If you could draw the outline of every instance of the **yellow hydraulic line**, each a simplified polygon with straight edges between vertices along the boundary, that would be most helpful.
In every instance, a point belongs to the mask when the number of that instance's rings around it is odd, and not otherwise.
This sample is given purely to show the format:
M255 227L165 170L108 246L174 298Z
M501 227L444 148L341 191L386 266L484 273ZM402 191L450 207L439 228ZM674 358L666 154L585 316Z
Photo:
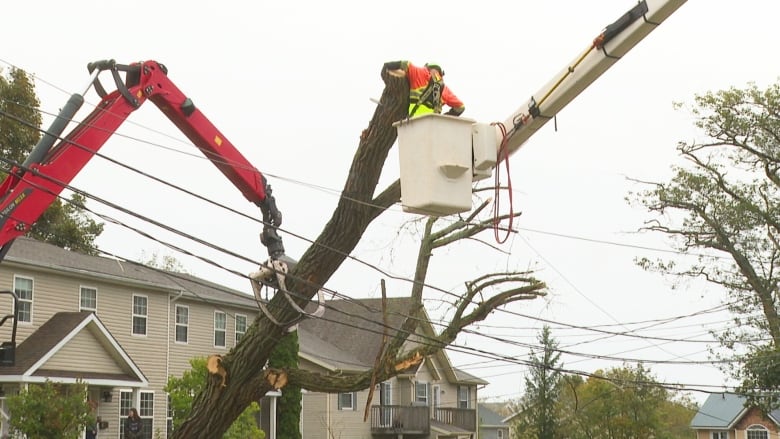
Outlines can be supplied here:
M567 73L558 80L542 98L537 104L537 107L541 107L544 102L557 88L569 75L573 73L576 68L585 58L597 45L597 41L599 41L603 35L600 35L594 42L577 60L573 65L568 68Z

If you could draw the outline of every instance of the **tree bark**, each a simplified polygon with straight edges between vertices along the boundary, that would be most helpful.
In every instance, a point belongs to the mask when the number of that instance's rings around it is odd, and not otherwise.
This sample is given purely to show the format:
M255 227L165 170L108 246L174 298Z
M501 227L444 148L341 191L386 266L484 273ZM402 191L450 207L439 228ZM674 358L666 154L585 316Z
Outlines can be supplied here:
M299 305L304 306L330 278L357 244L371 221L389 207L400 200L400 184L396 181L376 198L372 199L388 153L396 139L396 130L391 124L405 117L408 106L408 86L406 80L382 74L385 86L380 102L367 128L362 135L342 192L341 198L330 220L314 243L302 256L287 278L287 287ZM221 437L250 402L258 400L274 386L267 381L264 367L273 349L288 328L277 325L260 312L238 345L223 357L222 364L227 373L227 385L223 387L218 376L212 375L205 389L195 398L190 416L173 435L172 439L210 439ZM277 293L267 306L278 322L293 322L299 317L281 293Z

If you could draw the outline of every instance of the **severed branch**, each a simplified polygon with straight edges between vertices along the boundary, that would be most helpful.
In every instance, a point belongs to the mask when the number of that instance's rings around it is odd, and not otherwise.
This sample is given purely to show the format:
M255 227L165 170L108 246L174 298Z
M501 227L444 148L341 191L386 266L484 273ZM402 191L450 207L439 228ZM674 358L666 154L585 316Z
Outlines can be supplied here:
M421 363L426 357L434 354L453 342L464 328L487 318L490 313L503 306L514 302L534 299L545 295L546 285L533 277L530 271L495 273L487 274L465 283L466 292L456 300L454 315L441 333L434 337L428 337L426 342L408 351L403 350L410 335L415 333L420 321L424 317L422 300L428 268L432 258L434 249L445 246L460 240L471 238L492 226L492 220L475 221L478 215L489 204L489 200L478 207L468 218L459 220L435 230L434 226L440 218L434 217L427 218L419 249L417 262L411 294L412 302L406 318L399 328L388 334L385 305L383 305L385 328L382 345L374 365L369 370L349 371L344 370L328 373L320 373L304 370L289 370L287 376L289 381L311 391L331 393L349 392L369 388L370 395L376 383L392 378ZM365 409L368 414L371 395ZM489 294L494 290L501 290L497 293ZM383 298L385 293L383 281Z

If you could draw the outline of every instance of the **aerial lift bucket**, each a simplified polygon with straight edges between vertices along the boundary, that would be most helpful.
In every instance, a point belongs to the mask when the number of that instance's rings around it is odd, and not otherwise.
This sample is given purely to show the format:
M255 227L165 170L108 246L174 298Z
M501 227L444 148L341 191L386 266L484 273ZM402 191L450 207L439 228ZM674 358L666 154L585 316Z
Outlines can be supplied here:
M394 124L397 128L400 162L401 196L402 207L405 212L436 216L444 216L471 210L472 156L472 126L476 121L465 118L435 114L427 114L399 121Z

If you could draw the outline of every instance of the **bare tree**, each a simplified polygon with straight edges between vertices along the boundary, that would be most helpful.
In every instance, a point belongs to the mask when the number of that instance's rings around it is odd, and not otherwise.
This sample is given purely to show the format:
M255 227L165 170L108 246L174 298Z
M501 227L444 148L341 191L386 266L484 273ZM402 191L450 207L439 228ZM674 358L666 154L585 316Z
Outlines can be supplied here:
M267 359L289 327L300 316L282 292L277 292L266 307L274 316L273 320L261 312L236 347L221 358L220 366L227 377L224 387L220 375L212 375L204 391L195 398L190 417L173 435L174 439L212 438L221 436L249 403L257 400L270 390L293 383L305 389L321 392L350 392L368 388L372 383L388 379L450 344L464 327L484 319L498 307L515 301L531 299L544 294L545 285L531 276L528 272L491 274L467 283L463 296L455 303L453 315L443 331L430 342L410 350L401 350L408 336L415 332L422 305L424 283L433 250L458 240L469 238L492 226L492 221L475 221L476 216L488 203L484 203L467 218L434 230L437 219L432 217L427 220L419 252L412 293L412 308L402 326L390 333L373 369L352 375L327 375L298 369L288 370L265 368ZM395 182L374 197L382 168L397 135L392 123L405 117L408 109L408 86L406 80L383 74L385 86L381 99L369 124L362 134L338 204L333 214L314 244L310 246L287 276L286 286L290 296L303 308L325 284L359 242L368 225L384 211L400 201L400 181ZM500 291L492 295L487 294L494 290Z

